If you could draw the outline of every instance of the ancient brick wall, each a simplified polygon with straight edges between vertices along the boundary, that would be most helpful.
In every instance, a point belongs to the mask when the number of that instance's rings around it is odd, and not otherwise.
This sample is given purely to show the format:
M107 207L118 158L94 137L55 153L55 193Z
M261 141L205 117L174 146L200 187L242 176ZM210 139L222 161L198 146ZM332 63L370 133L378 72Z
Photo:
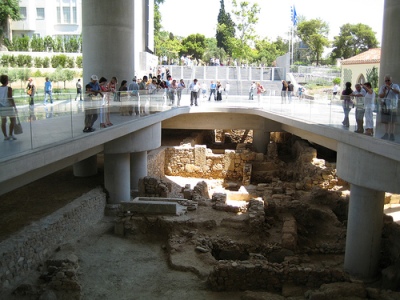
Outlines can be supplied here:
M316 288L325 283L348 281L348 277L341 268L333 269L327 269L316 268L311 264L305 267L294 264L284 263L271 263L264 261L231 261L219 261L211 273L208 278L208 282L211 289L217 291L259 290L267 290L273 292L280 292L284 284L291 283L295 285L306 286L312 288Z
M84 233L88 227L96 223L103 218L106 201L106 195L101 188L97 188L75 200L69 204L50 215L31 225L26 227L18 233L0 243L0 253L2 254L0 258L0 288L6 288L26 275L31 271L37 269L37 267L52 255L54 251L59 245Z
M165 150L165 175L200 178L215 178L213 179L224 178L228 180L242 181L246 163L256 160L258 154L246 149L239 151L229 150L225 150L223 154L215 154L209 149L202 145L192 147L188 145L177 147L170 147Z

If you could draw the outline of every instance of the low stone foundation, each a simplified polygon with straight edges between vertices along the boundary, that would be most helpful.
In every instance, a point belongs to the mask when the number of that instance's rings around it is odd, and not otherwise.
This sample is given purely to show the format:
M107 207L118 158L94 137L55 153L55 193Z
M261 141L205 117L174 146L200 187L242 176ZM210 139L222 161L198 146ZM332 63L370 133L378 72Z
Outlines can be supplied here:
M256 290L266 290L272 292L282 292L283 284L291 284L301 286L305 286L309 288L317 288L325 283L349 281L349 278L341 268L334 269L330 268L323 269L312 266L299 266L298 264L282 263L272 263L265 261L237 261L219 261L217 265L211 273L208 279L209 284L211 289L217 291L233 291Z
M93 225L103 218L106 201L106 195L100 187L80 197L61 209L37 222L25 228L18 233L0 243L0 287L4 289L8 288L23 278L30 272L37 269L37 267L45 262L59 245L84 233L87 227Z

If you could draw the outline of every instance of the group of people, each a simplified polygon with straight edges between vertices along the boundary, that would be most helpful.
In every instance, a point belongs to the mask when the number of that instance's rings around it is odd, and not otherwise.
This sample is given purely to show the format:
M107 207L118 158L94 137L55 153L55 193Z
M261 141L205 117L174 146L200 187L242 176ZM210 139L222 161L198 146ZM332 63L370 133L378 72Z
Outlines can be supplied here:
M342 123L344 127L350 127L349 114L352 108L355 108L356 133L363 133L370 136L373 136L374 130L373 112L375 108L375 93L370 82L361 83L357 83L354 90L350 87L352 86L350 82L346 82L345 87L341 94L341 97L344 114L344 119ZM395 139L394 133L397 120L397 115L398 97L400 90L399 85L392 82L392 78L389 74L384 77L384 83L380 88L378 93L380 110L379 111L380 122L385 125L385 132L381 139L394 141ZM365 119L365 131L364 128L364 117Z
M289 81L282 80L281 100L281 102L282 104L287 102L287 100L291 103L294 90L294 85Z

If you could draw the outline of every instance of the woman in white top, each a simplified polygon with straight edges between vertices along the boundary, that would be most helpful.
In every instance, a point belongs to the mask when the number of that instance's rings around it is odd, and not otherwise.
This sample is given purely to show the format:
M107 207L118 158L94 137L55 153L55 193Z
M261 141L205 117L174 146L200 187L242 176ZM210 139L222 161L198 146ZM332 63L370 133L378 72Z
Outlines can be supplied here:
M13 134L14 126L16 123L16 119L17 109L14 102L12 94L12 88L7 86L8 84L8 75L0 75L0 81L1 85L0 88L0 106L1 124L1 128L4 135L4 140L16 140ZM7 136L6 126L7 120L8 116L10 120L9 130L9 134Z
M375 93L372 88L371 83L367 82L363 84L362 83L362 87L366 92L364 100L365 118L365 134L371 136L373 136L373 129L374 125L373 120L373 111L375 107Z

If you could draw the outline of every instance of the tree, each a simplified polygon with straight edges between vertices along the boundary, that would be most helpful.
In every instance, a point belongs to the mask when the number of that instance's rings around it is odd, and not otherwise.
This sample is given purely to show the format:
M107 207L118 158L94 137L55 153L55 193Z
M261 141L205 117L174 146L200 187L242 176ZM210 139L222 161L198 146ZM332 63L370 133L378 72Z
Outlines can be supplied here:
M17 21L21 19L20 12L19 4L19 0L3 0L2 2L1 0L0 11L0 45L2 42L2 37L5 36L5 37L10 39L10 35L9 20L12 20Z
M233 0L233 7L234 7L232 12L236 19L235 26L236 31L237 35L237 40L231 42L235 48L234 51L238 58L248 58L247 53L249 55L250 43L254 43L257 37L255 29L255 26L259 20L257 15L260 13L260 6L256 3L250 6L249 2L245 1L238 4L236 0Z
M286 53L287 51L287 46L283 50L282 45L283 41L279 40L275 42L271 42L266 38L262 40L260 40L255 42L256 46L257 53L256 58L257 61L264 64L268 66L272 66L272 64L276 59L277 57L282 55Z
M155 0L154 3L154 41L155 53L159 53L157 51L158 48L159 50L161 42L160 33L162 28L161 21L162 19L161 14L159 8L160 4L164 3L164 0Z
M222 48L228 53L231 54L231 49L229 41L230 38L234 38L235 36L235 25L231 18L230 14L225 12L224 0L220 0L221 5L217 21L218 19L217 29L216 33L217 47Z
M181 53L183 53L192 56L192 57L197 59L201 59L204 53L206 44L205 41L205 36L201 34L192 34L185 38L182 42L182 48Z
M333 46L334 48L331 55L331 59L339 59L341 58L346 59L361 53L369 49L378 47L378 42L375 35L375 32L373 32L371 27L367 25L359 23L354 25L348 23L341 26L339 35L334 37Z
M325 47L329 46L329 41L327 37L329 32L329 28L328 24L320 19L314 19L307 21L308 20L301 21L298 25L297 30L297 34L300 39L309 47L311 53L315 58L317 66L319 64L320 58L323 52Z

